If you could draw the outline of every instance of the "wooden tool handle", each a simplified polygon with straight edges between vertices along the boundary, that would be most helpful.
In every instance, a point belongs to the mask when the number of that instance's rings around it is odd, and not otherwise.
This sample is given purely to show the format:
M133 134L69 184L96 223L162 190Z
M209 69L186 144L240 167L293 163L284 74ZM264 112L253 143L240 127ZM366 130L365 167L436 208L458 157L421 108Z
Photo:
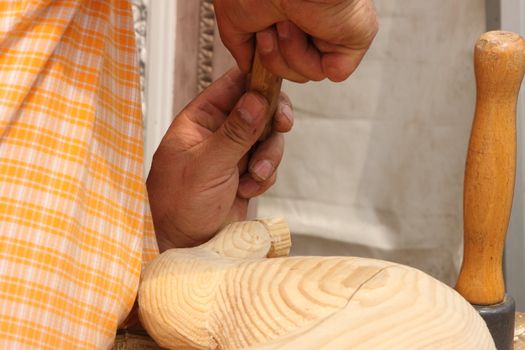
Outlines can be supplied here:
M256 91L263 95L268 100L270 107L268 111L267 119L268 121L264 131L259 140L263 140L267 138L271 132L272 128L273 115L275 114L279 98L281 88L282 80L280 77L270 72L262 65L258 52L256 51L254 56L248 90Z
M473 304L484 305L496 304L503 301L505 293L502 265L505 238L511 210L514 187L516 162L516 107L518 95L525 68L525 42L518 34L496 31L483 34L479 39L475 48L475 68L477 92L476 106L466 164L464 186L464 254L463 263L455 289Z

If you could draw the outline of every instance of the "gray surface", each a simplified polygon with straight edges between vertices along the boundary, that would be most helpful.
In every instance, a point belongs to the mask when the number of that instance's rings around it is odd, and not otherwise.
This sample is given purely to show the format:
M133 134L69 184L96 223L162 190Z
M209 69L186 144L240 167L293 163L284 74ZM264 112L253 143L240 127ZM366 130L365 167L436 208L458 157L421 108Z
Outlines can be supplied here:
M525 142L524 138L525 132L525 115L524 111L525 91L522 83L518 113L518 163L516 181L516 186L514 198L512 215L507 237L505 263L505 269L507 288L507 292L514 297L518 311L525 311L525 242L524 205L525 196L524 193ZM525 2L522 0L500 0L501 4L501 19L502 29L519 33L525 35Z
M494 305L482 306L474 305L477 310L485 321L494 340L497 350L512 350L513 348L515 317L515 301L511 296L507 295L502 303Z
M500 29L501 25L501 0L485 0L486 23L487 31L496 30Z

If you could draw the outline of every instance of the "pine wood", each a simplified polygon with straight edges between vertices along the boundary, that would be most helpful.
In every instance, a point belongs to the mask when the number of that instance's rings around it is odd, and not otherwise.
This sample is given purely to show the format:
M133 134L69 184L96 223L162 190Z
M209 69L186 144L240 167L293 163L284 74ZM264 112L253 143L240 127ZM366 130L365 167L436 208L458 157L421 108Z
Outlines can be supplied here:
M117 335L115 343L112 349L115 350L162 350L162 348L155 343L147 333L134 331L123 331ZM525 314L517 312L516 315L516 321L514 343L514 350L525 350Z
M263 66L257 51L256 50L254 57L248 89L259 92L269 101L270 105L267 117L268 122L264 131L259 140L263 140L267 138L271 132L272 127L273 115L275 114L279 99L282 82L282 80L279 76L275 75L269 71Z
M209 242L199 247L188 249L174 249L166 251L145 269L139 291L139 311L144 327L159 345L171 349L243 349L251 346L255 349L395 349L494 349L494 344L483 321L475 310L454 290L416 269L378 260L343 257L285 257L290 244L289 233L284 220L265 220L231 224Z
M502 267L502 261L505 238L509 220L513 196L516 160L516 106L519 89L525 69L525 41L517 34L496 31L483 34L478 41L475 48L475 68L477 92L476 106L466 164L464 187L464 258L456 289L469 301L474 304L485 305L496 304L503 301L505 292Z
M525 350L525 314L517 312L516 314L515 321L514 343L514 350Z

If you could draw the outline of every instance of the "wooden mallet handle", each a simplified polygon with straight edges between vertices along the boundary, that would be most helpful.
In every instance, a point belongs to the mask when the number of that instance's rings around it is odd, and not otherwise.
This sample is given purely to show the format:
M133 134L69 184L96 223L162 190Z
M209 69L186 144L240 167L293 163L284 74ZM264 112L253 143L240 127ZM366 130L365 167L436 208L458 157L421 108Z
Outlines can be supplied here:
M267 138L271 132L273 119L278 104L282 81L282 79L269 71L262 65L258 52L256 50L252 64L251 75L248 87L248 91L256 91L264 96L268 100L270 107L268 111L266 127L260 138L261 141Z
M502 263L506 232L508 227L514 189L516 161L516 107L519 90L525 69L525 42L518 34L496 31L483 34L479 39L475 47L475 67L477 94L476 107L467 158L464 185L464 259L455 289L471 303L479 305L491 305L504 302L505 292Z

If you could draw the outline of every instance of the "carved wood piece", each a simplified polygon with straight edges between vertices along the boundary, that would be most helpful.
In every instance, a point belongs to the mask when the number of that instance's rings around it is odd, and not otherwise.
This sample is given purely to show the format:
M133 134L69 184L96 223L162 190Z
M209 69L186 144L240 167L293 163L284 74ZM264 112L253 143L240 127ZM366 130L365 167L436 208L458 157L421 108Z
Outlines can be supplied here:
M525 69L525 42L518 34L496 31L483 34L478 41L475 48L475 68L477 92L476 107L468 152L465 172L464 191L464 258L456 288L467 300L474 304L483 305L497 304L503 301L505 293L502 266L502 260L506 234L511 210L514 187L516 160L516 107L519 90Z
M123 331L117 334L115 343L112 349L115 350L162 350L162 348L155 343L149 335L143 332L133 331ZM521 313L516 313L516 322L514 344L514 350L525 350L525 314Z
M392 263L370 259L341 257L284 257L290 245L289 233L283 220L262 220L230 224L210 241L200 247L167 250L145 269L139 290L139 312L144 327L159 345L171 349L341 349L494 349L494 344L484 322L473 308L454 290L416 269ZM268 259L269 254L280 257Z

